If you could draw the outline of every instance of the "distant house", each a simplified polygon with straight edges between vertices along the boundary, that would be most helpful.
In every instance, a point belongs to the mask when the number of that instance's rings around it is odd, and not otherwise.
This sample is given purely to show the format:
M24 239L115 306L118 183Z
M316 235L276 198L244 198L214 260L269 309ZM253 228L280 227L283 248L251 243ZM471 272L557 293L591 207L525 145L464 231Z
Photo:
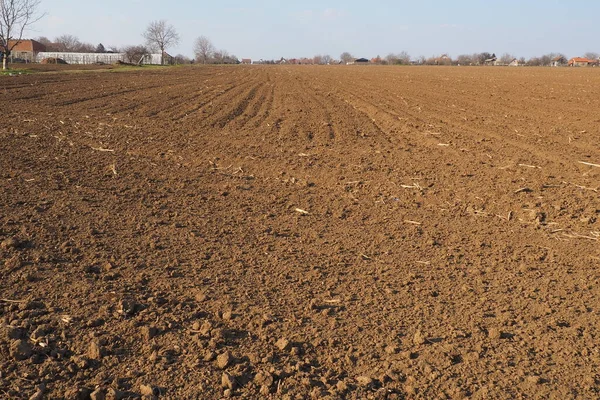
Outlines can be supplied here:
M567 64L567 59L563 56L557 56L551 60L551 65L552 67L556 67L563 66Z
M435 63L435 65L451 65L452 63L452 59L446 54L444 54L434 59Z
M252 60L248 58L244 58L241 60L241 64L248 65L252 64Z
M497 58L494 53L492 56L493 57L487 58L489 59L484 60L484 65L497 65Z
M520 65L518 60L519 59L515 58L507 65L510 66L518 66Z
M147 65L161 65L161 53L156 53L154 54L146 54L142 59L140 64ZM165 52L164 51L162 59L162 65L172 65L174 62L174 57Z
M568 63L568 66L573 67L583 67L594 66L598 66L598 60L594 60L586 58L579 57L575 57L571 59L570 59Z
M12 46L12 50L10 56L9 55L10 62L35 62L37 57L38 53L46 51L46 46L43 44L34 40L22 40L18 41L14 40L10 40L8 44L9 50Z

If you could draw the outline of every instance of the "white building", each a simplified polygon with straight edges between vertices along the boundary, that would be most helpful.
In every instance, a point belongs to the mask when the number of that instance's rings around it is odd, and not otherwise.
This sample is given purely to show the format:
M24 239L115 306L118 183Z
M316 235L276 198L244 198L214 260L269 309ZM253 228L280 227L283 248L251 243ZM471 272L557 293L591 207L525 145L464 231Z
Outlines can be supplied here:
M125 57L124 53L80 53L58 52L38 52L35 61L40 62L45 59L52 58L59 58L70 64L113 64L119 61L124 61Z

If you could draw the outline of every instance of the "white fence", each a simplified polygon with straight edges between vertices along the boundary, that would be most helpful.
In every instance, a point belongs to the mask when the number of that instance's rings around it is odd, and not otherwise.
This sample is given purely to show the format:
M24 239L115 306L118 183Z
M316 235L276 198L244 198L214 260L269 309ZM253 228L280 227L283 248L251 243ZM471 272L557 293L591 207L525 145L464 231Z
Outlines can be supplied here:
M57 52L41 52L37 54L36 61L40 62L45 59L50 58L59 58L70 64L97 64L101 63L108 64L113 64L119 61L124 61L125 57L124 53L79 53Z

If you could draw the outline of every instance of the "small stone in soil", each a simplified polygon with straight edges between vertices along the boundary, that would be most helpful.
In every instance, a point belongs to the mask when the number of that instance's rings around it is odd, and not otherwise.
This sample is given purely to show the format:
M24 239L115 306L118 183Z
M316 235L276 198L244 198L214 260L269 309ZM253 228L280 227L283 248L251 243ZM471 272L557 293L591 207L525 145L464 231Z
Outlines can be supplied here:
M270 390L271 391L269 386L263 385L260 389L260 394L263 396L268 396L270 394Z
M203 323L199 330L201 334L206 336L207 335L210 333L213 328L213 325L208 321L207 321Z
M225 369L226 368L230 365L233 360L233 358L230 352L226 351L225 353L220 354L217 358L217 367L221 369Z
M269 387L273 385L274 381L274 379L271 373L267 372L258 372L255 377L254 380L255 381L257 385L265 386Z
M224 320L228 321L232 319L233 319L233 313L230 311L223 313L222 318Z
M160 390L156 387L149 385L141 384L140 387L140 393L144 396L157 396L160 394Z
M499 329L495 328L490 328L488 331L488 336L490 339L497 340L501 338L502 337L502 333Z
M137 304L133 301L129 299L124 299L119 302L118 307L118 312L124 316L131 316L135 314L139 309L139 305Z
M221 383L222 387L232 390L234 390L236 386L236 382L234 377L225 371L222 375L222 378Z
M156 327L152 326L143 326L141 329L142 335L144 339L144 340L148 341L155 337L158 333L158 329Z
M103 350L98 341L94 340L90 342L90 343L88 351L88 357L93 360L99 360L102 358L103 354Z
M370 385L373 383L373 379L369 377L365 376L360 376L356 378L358 384L365 387Z
M212 361L216 358L216 354L214 351L208 350L205 353L203 360L208 362Z
M280 349L282 351L287 351L289 350L291 345L289 340L288 340L284 338L280 338L276 343L276 347Z
M413 343L416 345L422 345L426 343L426 339L422 332L421 331L417 331L414 335L413 339Z

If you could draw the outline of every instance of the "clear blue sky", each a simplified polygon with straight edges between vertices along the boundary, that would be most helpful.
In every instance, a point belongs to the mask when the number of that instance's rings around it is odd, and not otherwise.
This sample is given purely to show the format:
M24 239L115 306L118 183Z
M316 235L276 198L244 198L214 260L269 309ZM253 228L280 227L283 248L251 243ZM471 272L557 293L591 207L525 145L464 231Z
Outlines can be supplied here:
M41 7L48 15L26 34L31 37L46 36L51 39L62 34L74 34L87 43L122 46L143 43L141 34L150 20L165 19L173 24L181 37L180 45L167 50L173 55L181 53L191 57L194 39L202 34L209 37L217 48L227 50L240 58L265 59L311 56L318 54L329 54L336 59L345 50L358 57L384 56L391 52L407 51L412 57L445 54L455 55L486 51L499 55L506 52L525 57L560 51L568 56L577 56L589 51L600 52L600 0L391 0L208 0L42 0Z

